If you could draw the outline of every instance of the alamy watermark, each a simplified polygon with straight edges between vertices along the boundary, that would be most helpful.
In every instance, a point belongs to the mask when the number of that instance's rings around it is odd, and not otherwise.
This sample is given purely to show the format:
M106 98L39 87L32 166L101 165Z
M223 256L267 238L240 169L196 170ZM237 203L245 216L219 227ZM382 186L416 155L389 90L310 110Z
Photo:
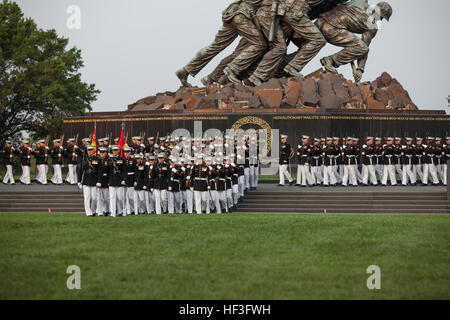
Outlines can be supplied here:
M66 273L71 275L67 278L66 285L69 290L80 290L81 288L81 270L79 266L75 265L71 265L67 267Z

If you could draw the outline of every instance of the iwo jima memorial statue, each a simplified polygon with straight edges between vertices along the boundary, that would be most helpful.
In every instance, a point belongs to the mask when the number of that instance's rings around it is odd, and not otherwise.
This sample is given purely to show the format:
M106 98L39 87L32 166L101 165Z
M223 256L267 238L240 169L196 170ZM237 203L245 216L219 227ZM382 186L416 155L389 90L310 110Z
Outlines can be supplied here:
M121 112L93 112L84 117L65 118L64 130L65 136L90 135L95 123L98 134L118 136L124 123L129 137L145 132L148 137L167 134L178 128L186 128L193 136L196 120L201 121L202 132L214 127L224 132L228 129L268 129L280 129L294 144L303 133L313 137L345 137L349 135L364 139L369 135L385 137L389 135L422 136L447 134L450 117L443 111L419 110L401 84L386 72L372 82L362 82L371 42L378 33L377 22L390 19L394 9L386 2L380 2L375 6L369 6L367 0L355 0L347 2L343 0L241 0L232 2L223 12L223 24L210 45L204 48L185 66L175 73L182 85L178 91L160 93L140 100L128 106L128 110ZM240 41L233 53L221 61L212 73L202 78L203 87L192 87L189 83L189 76L195 77L215 57L239 37ZM300 73L327 43L341 47L341 52L319 59L324 68L305 76ZM353 71L354 81L346 79L338 72L338 68L349 64ZM295 52L287 55L287 48L291 43L299 49Z

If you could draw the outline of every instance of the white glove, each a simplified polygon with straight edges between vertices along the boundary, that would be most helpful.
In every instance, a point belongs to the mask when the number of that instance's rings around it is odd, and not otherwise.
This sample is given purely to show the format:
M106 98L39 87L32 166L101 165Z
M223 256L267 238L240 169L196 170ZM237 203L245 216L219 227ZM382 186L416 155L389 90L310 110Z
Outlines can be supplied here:
M78 187L81 191L82 187L82 184L80 183L78 183Z
M96 186L100 188L101 187L101 183L97 183Z
M137 186L137 182L134 182L134 186L136 187Z
M123 181L122 180L121 185L125 185L125 181Z
M150 191L153 193L154 191L154 189L152 187Z
M172 189L172 187L169 187L168 190L171 191Z
M142 189L147 190L147 187L145 186L142 187L144 188Z
M209 190L212 188L209 186L206 188Z

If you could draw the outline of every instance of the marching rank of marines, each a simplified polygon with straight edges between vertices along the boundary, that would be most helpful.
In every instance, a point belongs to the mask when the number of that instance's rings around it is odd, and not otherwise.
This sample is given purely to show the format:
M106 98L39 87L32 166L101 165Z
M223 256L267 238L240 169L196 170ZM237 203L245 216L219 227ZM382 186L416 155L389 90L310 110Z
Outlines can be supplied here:
M145 142L143 137L132 137L132 144L122 146L110 145L110 137L99 139L94 146L90 138L82 139L82 145L77 145L78 138L70 138L63 144L63 138L54 140L51 149L44 140L39 140L34 149L30 147L30 140L24 139L20 148L16 149L12 146L12 141L8 140L2 152L6 162L6 172L3 184L15 184L13 169L14 157L19 156L22 169L21 184L31 185L30 171L31 157L35 157L38 174L35 179L38 184L47 185L49 158L53 169L53 176L49 181L56 185L66 184L77 185L83 193L86 216L122 216L142 214L187 213L231 213L243 199L246 193L257 189L259 172L259 161L257 156L251 156L250 150L258 150L256 138L247 137L241 145L236 137L193 138L149 137ZM62 165L67 166L67 175L63 182ZM225 153L225 148L234 152ZM190 150L194 150L193 157Z
M201 81L205 86L214 83L225 84L229 82L251 86L258 86L274 77L302 77L301 72L308 63L319 54L320 50L328 43L342 48L342 50L330 56L321 58L320 62L328 72L337 73L337 68L350 64L356 82L360 82L365 70L370 45L379 30L378 23L384 19L389 20L394 12L389 3L382 1L372 8L366 0L236 0L222 12L222 24L211 44L200 50L188 64L175 72L183 87L190 87L189 76L195 77L211 60L233 43L235 39L240 38L240 42L232 54L222 60L212 73L202 78ZM288 55L287 48L291 42L297 47L297 51Z
M385 138L368 136L361 143L357 137L336 137L316 138L312 139L306 135L301 135L296 148L290 146L287 135L281 135L281 143L279 165L280 179L279 186L284 186L286 178L289 184L303 187L328 186L385 186L392 185L411 186L422 185L447 185L447 163L450 159L450 135L444 139L438 137L426 137L425 141L420 137L389 137ZM289 163L295 155L297 170L296 182L288 172Z

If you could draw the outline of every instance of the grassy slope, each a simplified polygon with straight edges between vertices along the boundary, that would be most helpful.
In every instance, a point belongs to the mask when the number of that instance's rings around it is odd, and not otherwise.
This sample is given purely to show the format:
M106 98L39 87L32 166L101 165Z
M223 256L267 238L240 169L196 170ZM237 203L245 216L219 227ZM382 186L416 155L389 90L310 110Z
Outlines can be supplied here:
M36 298L53 299L231 299L417 299L450 299L450 216L401 216L349 215L344 216L274 215L145 216L121 218L87 218L81 215L59 214L11 214L1 213L0 219L0 299ZM382 274L382 289L377 291L366 289L367 267L373 264L380 265ZM73 264L80 266L82 290L69 291L66 287L66 267Z

